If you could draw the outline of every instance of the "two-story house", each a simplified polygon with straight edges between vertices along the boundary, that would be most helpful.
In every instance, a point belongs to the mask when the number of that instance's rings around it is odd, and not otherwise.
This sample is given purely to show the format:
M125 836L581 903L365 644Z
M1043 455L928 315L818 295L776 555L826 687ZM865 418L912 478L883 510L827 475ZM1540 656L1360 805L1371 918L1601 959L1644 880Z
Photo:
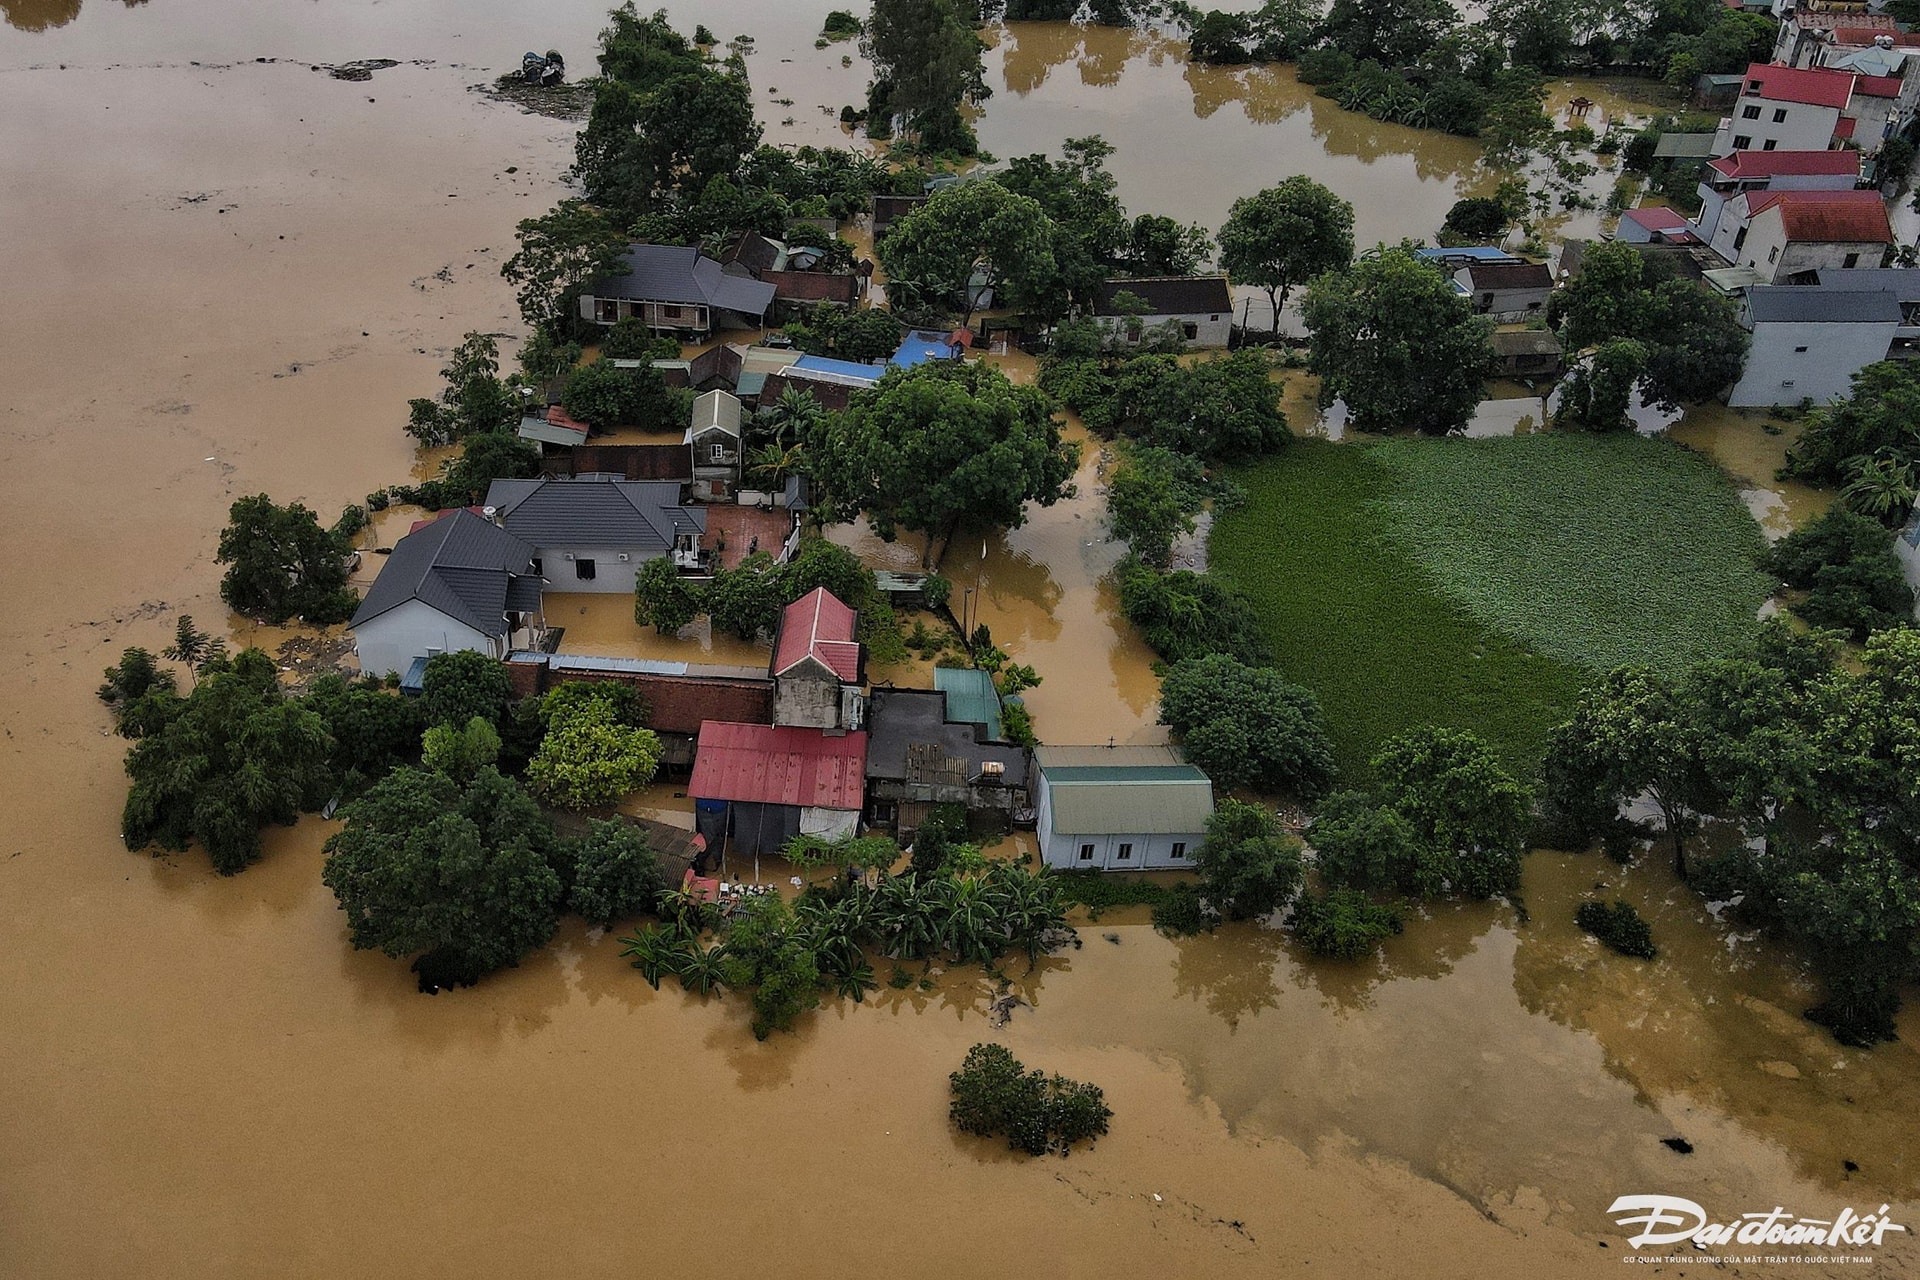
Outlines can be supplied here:
M1737 195L1778 190L1808 190L1847 191L1858 186L1860 167L1859 153L1846 149L1802 151L1737 151L1711 161L1697 190L1703 205L1693 224L1701 242L1712 243L1718 233L1726 203Z
M1852 97L1855 77L1850 73L1826 69L1806 69L1755 63L1747 68L1744 87L1727 118L1721 121L1711 150L1716 157L1744 150L1826 150L1834 144L1837 135L1852 132L1841 128L1842 114Z
M1819 269L1880 267L1894 240L1884 201L1876 191L1767 190L1739 194L1725 203L1711 248L1731 265L1750 267L1769 284L1808 282Z

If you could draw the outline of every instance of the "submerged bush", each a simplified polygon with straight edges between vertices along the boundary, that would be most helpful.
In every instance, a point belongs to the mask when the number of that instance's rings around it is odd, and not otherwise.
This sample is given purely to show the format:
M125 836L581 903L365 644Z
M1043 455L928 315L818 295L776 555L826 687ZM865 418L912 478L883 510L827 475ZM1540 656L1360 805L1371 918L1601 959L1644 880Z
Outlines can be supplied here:
M1319 895L1305 894L1295 904L1291 928L1296 937L1315 954L1335 959L1358 960L1369 954L1385 939L1401 932L1403 927L1399 913L1391 907L1373 902L1366 894L1354 889L1336 888Z
M1657 954L1648 925L1632 905L1622 900L1617 900L1611 904L1595 901L1584 902L1576 909L1575 920L1579 927L1619 954L1652 960Z
M1034 1156L1054 1151L1065 1155L1076 1141L1095 1139L1107 1132L1111 1113L1098 1086L1028 1069L1001 1044L977 1044L969 1050L961 1069L950 1075L950 1119L964 1132L980 1136L1005 1135L1011 1148Z

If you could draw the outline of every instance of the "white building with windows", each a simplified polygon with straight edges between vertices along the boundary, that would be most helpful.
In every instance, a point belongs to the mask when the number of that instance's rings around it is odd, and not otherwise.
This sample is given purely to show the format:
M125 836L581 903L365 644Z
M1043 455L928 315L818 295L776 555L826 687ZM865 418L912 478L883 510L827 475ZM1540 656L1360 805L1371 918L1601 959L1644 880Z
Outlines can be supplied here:
M636 481L592 476L569 479L494 480L487 493L487 506L505 530L534 549L536 570L548 592L633 593L639 566L655 557L670 556L677 567L690 571L700 568L700 540L706 529L706 511L681 504L682 486L678 481Z
M1746 290L1740 318L1753 335L1742 376L1731 391L1728 403L1734 407L1791 406L1807 400L1818 406L1849 395L1853 376L1864 366L1885 359L1903 321L1903 309L1893 289L1848 289L1823 285L1757 286ZM1863 272L1872 278L1906 273Z
M1842 133L1841 118L1853 94L1855 75L1832 69L1806 69L1754 63L1748 67L1742 93L1716 132L1713 153L1717 157L1744 150L1826 150L1834 144L1837 131Z
M1166 746L1041 746L1034 749L1035 772L1032 787L1042 861L1062 870L1164 870L1190 867L1194 852L1205 838L1206 821L1213 811L1212 783L1206 774Z

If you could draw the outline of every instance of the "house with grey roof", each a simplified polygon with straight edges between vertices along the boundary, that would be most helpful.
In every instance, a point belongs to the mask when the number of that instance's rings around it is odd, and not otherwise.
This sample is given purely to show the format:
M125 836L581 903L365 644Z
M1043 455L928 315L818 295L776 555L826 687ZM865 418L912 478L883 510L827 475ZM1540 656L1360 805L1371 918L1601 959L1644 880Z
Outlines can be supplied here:
M995 709L995 733L989 734L975 718L979 710L958 705L949 691L874 687L868 699L866 726L869 734L866 774L870 818L878 825L892 827L901 839L908 839L936 804L963 804L974 824L1007 830L1015 810L1027 804L1028 755L1023 747L998 740L998 713Z
M1820 405L1847 395L1855 372L1886 357L1905 318L1898 294L1887 288L1844 289L1825 285L1756 286L1746 290L1739 317L1753 335L1742 375L1728 396L1731 407L1794 405L1806 400Z
M652 331L703 338L717 330L763 328L775 294L774 286L746 276L728 274L720 262L691 247L632 244L625 257L626 272L594 281L580 297L580 317L608 327L623 319L640 318Z
M402 674L436 654L472 650L503 658L512 648L534 648L543 629L540 579L533 546L481 517L461 508L424 523L398 541L349 624L363 674L375 676Z
M1232 323L1232 300L1225 275L1122 278L1106 280L1095 286L1092 313L1098 323L1133 343L1165 326L1177 326L1182 339L1191 347L1224 349L1228 344Z
M1214 807L1209 776L1166 746L1042 746L1034 749L1033 795L1042 860L1059 869L1145 870L1186 868L1204 837L1206 822Z
M700 542L706 528L706 511L681 504L682 485L674 481L633 481L602 475L563 479L495 480L489 488L485 504L505 531L528 545L548 592L632 593L640 564L667 555L683 570L697 570L702 564Z

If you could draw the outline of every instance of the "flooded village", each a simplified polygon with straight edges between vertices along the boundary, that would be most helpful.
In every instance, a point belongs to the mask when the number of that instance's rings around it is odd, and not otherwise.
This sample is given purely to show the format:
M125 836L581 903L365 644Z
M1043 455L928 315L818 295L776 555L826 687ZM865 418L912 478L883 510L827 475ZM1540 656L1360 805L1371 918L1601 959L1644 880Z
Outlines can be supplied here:
M1626 1264L1726 1274L1907 1274L1920 1267L1915 976L1920 826L1908 755L1920 678L1910 346L1920 37L1895 5L1746 4L1646 31L1542 2L1465 15L1418 3L1184 6L713 1L609 12L608 0L232 7L213 0L0 0L1 310L10 662L0 676L0 1276L543 1274L640 1265L683 1272L1585 1276ZM1852 1235L1695 1236L1769 1212Z

